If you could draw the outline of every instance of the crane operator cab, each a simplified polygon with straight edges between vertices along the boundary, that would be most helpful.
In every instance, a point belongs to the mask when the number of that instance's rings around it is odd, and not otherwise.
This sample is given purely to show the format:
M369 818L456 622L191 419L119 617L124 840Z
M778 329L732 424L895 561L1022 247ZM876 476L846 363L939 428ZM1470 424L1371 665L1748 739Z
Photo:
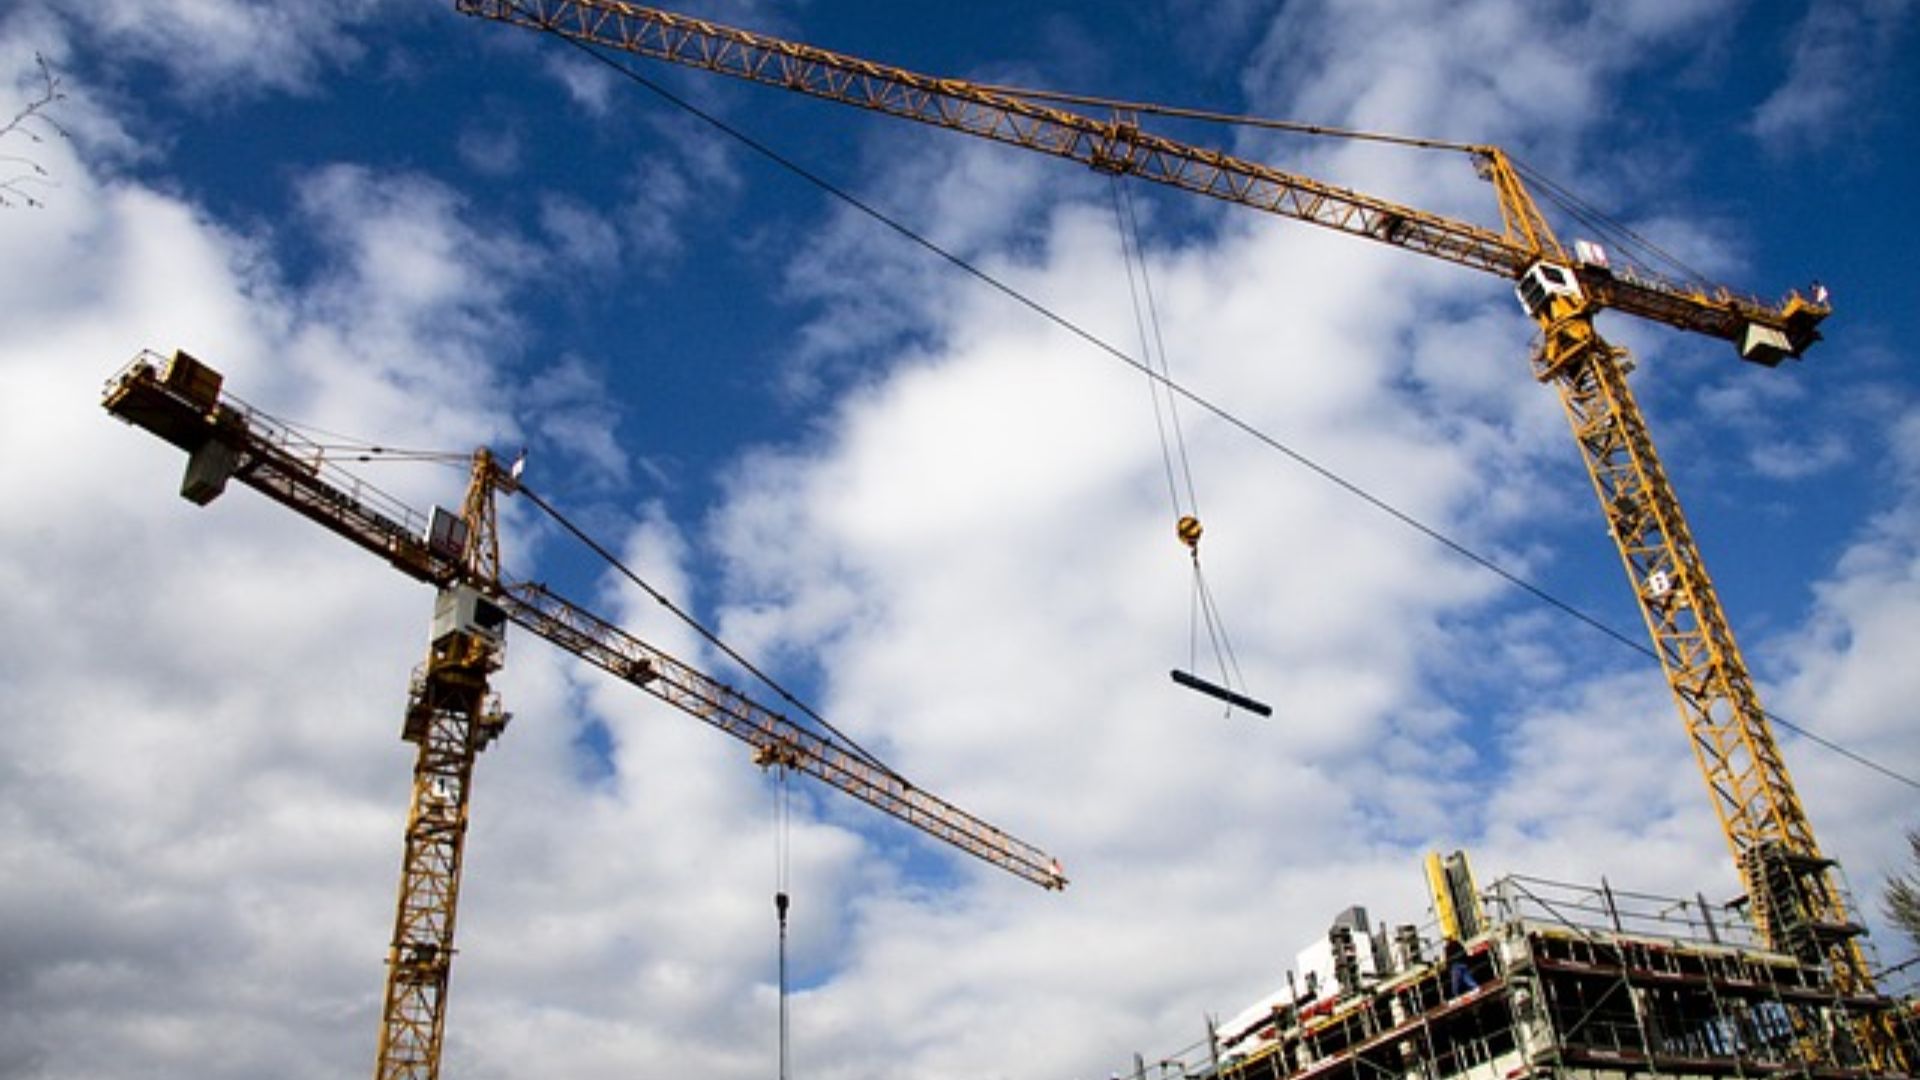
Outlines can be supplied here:
M430 637L436 643L454 633L461 633L479 639L496 648L504 644L507 615L500 605L472 586L463 583L442 588L437 595Z
M1585 298L1576 277L1570 268L1549 262L1541 262L1535 264L1521 276L1515 287L1516 295L1526 313L1536 319L1551 318L1556 298L1562 298L1577 305Z

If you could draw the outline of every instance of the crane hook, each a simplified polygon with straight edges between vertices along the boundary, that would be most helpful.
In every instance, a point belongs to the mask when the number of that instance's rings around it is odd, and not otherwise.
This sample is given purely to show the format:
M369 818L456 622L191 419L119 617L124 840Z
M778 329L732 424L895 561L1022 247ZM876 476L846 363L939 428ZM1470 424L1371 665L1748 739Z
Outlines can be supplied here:
M1176 533L1179 539L1197 556L1197 547L1203 531L1202 525L1196 516L1190 515L1184 515L1179 518L1176 527Z

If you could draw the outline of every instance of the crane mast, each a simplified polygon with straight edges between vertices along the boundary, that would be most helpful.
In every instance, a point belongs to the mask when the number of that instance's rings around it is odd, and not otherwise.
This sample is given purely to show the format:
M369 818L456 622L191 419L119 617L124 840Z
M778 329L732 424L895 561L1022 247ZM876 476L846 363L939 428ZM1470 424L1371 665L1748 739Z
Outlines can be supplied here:
M1596 332L1593 316L1605 309L1733 343L1742 358L1769 367L1800 355L1819 338L1818 325L1831 312L1824 296L1790 292L1778 302L1568 256L1507 155L1497 147L1427 143L1468 153L1496 191L1503 228L1490 229L1149 132L1139 125L1140 106L1118 106L1098 117L1058 106L1058 95L1035 95L929 75L621 0L454 0L463 13L799 93L1079 162L1103 172L1140 178L1494 274L1514 282L1523 306L1542 332L1531 361L1535 378L1555 388L1562 401L1760 927L1775 947L1811 962L1826 962L1846 990L1872 991L1858 926L1815 840L1738 647L1626 378L1631 358Z
M393 936L390 944L375 1075L378 1080L437 1077L446 1020L446 1004L475 758L505 727L507 718L487 682L502 660L497 636L472 625L448 624L431 644L427 661L412 681L403 736L417 746Z
M488 681L504 660L503 625L475 588L459 584L443 587L437 596L428 655L410 688L402 737L417 747L377 1055L376 1080L437 1077L446 1020L446 1006L474 766L478 754L503 733L509 719ZM499 557L494 496L498 467L489 451L474 454L468 490L459 517L438 514L427 535L428 545L443 557L457 560L465 581L497 580Z
M752 746L756 763L803 772L991 865L1048 889L1062 889L1067 881L1058 862L1038 849L918 787L841 737L803 727L536 583L511 580L501 571L495 494L519 490L518 478L484 448L473 455L463 510L422 515L328 461L318 447L223 391L221 375L183 352L166 358L143 352L109 383L103 402L108 411L188 452L182 495L200 506L212 502L235 479L376 555L437 591L428 656L412 680L401 735L417 746L394 928L389 953L375 1080L430 1080L438 1076L475 759L504 731L509 719L488 683L503 661L505 624L510 622Z
M1594 305L1576 296L1550 297L1534 314L1543 332L1531 358L1536 378L1557 390L1684 726L1760 928L1774 947L1805 961L1830 963L1838 985L1846 991L1872 992L1872 977L1857 938L1861 933L1814 837L1754 684L1626 377L1632 363L1627 351L1606 342L1593 327ZM1556 269L1543 263L1535 273Z

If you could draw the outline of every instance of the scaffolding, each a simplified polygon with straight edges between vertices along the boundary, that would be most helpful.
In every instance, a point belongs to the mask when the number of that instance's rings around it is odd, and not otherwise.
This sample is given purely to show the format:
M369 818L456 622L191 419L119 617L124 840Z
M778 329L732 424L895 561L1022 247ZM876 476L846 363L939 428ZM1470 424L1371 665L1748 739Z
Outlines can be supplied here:
M1249 1016L1150 1066L1137 1057L1131 1075L1139 1080L1518 1080L1536 1077L1605 1080L1642 1076L1693 1078L1749 1077L1842 1078L1904 1076L1898 1065L1874 1057L1869 1030L1891 1034L1909 1061L1920 1060L1920 1018L1913 1001L1849 990L1817 962L1765 948L1744 908L1681 900L1511 876L1498 881L1486 896L1488 925L1464 943L1465 977L1456 982L1448 957L1430 961L1405 927L1396 930L1392 969L1322 996L1283 994L1261 1015Z

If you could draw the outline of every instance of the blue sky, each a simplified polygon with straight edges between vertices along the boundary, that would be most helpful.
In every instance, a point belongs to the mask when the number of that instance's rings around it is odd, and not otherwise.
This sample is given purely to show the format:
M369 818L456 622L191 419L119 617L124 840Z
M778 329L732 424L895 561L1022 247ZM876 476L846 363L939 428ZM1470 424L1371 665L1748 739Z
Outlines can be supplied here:
M395 736L430 599L387 568L243 490L201 511L176 498L179 455L98 409L100 383L141 348L186 348L227 373L232 392L279 415L393 446L529 449L529 482L904 774L1062 858L1075 885L1055 896L947 855L838 795L808 789L793 837L796 1075L1080 1078L1174 1049L1281 982L1295 952L1354 902L1393 922L1424 922L1420 854L1465 846L1481 869L1721 899L1738 887L1675 711L1650 661L1527 597L1215 419L1182 413L1207 530L1203 559L1252 691L1277 707L1270 723L1229 716L1165 679L1188 659L1188 565L1173 535L1148 391L1137 373L562 43L423 3L117 0L86 7L21 0L0 15L0 115L33 97L41 53L63 80L59 135L0 147L47 170L33 207L0 210L0 494L0 681L9 688L0 789L0 1077L333 1076L364 1072L372 1056L411 753ZM1775 372L1741 364L1723 344L1603 318L1639 362L1633 381L1769 708L1910 778L1920 773L1910 708L1920 689L1920 382L1911 369L1915 68L1913 3L1209 3L719 3L691 12L938 74L1449 139L1496 142L1723 283L1769 296L1820 278L1835 294L1827 342ZM533 640L515 639L499 683L516 723L481 762L447 1044L450 1076L774 1071L773 793L740 747ZM1631 636L1639 620L1555 400L1527 374L1530 329L1503 281L1242 210L1136 187L1172 374L1250 424ZM641 64L639 71L1101 338L1132 351L1134 317L1107 181L1079 167L717 78ZM1784 733L1782 744L1817 833L1879 926L1876 894L1915 825L1913 789ZM1464 159L1182 126L1285 168L1494 225L1496 208ZM725 663L517 505L508 511L508 562L718 673ZM368 478L419 506L458 499L458 471L380 462ZM1913 949L1879 929L1886 963Z

